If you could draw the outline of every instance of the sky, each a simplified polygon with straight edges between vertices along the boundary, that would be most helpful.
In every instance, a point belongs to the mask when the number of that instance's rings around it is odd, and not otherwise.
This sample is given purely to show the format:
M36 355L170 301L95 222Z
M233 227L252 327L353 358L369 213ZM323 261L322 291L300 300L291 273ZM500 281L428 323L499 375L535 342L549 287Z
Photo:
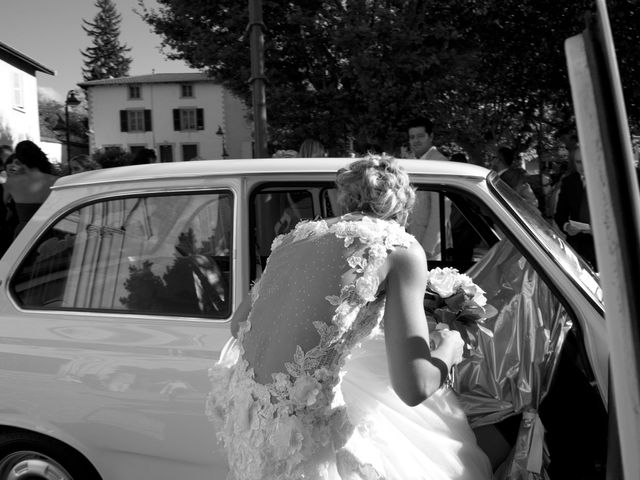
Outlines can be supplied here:
M59 101L64 101L67 91L80 88L76 84L83 81L82 75L83 59L80 51L91 45L91 38L82 30L83 19L92 22L98 10L95 6L95 0L0 0L0 41L17 50L50 69L56 71L55 77L38 71L37 76L40 92ZM194 71L181 61L169 61L160 53L161 37L151 32L151 28L132 10L138 9L138 0L113 0L122 18L120 26L120 40L131 48L129 54L133 60L130 67L129 75L139 75L155 73L170 73ZM145 5L151 9L157 6L155 0L144 0Z

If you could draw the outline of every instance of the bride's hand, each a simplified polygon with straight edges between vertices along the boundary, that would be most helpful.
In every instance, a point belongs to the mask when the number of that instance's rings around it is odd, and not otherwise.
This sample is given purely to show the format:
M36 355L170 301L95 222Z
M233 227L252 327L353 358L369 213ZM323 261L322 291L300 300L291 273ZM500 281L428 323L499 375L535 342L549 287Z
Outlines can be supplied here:
M456 330L451 330L444 324L438 324L435 331L430 334L430 339L435 345L435 351L441 352L446 355L447 364L450 366L456 365L462 361L463 357L465 343L461 337L460 333Z

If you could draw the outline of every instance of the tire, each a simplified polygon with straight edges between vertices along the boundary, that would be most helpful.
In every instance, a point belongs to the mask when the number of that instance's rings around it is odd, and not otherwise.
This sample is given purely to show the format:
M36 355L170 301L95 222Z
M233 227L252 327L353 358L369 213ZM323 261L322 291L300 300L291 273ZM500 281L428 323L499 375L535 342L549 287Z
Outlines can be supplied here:
M73 449L54 439L44 436L28 432L15 430L0 433L0 480L100 480L100 476L86 458Z

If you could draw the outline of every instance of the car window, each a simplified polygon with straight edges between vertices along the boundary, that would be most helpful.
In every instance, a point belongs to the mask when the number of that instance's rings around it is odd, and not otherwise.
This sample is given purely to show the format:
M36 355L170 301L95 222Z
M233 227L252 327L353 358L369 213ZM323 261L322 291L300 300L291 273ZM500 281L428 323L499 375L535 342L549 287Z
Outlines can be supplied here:
M294 228L299 221L330 217L337 208L335 189L328 185L308 184L292 184L290 185L263 185L256 188L252 193L250 202L251 208L250 215L253 234L251 250L252 254L251 263L251 279L255 280L261 274L271 250L272 243L276 236L287 233Z
M11 288L18 304L25 308L115 311L145 314L192 315L210 318L227 318L231 313L231 262L233 222L233 196L230 191L211 193L135 197L104 200L80 207L61 218L41 236L13 277Z
M565 241L562 233L540 215L538 210L522 200L516 193L495 175L491 174L489 178L489 183L497 193L499 198L519 217L523 226L530 231L540 244L550 255L569 275L579 286L586 296L603 311L603 296L598 275L593 270L589 264Z
M408 230L424 248L430 268L441 267L453 267L461 271L465 271L477 262L487 251L489 247L498 241L499 237L489 223L486 214L480 210L480 204L463 195L419 188L416 192L416 203L409 220Z
M459 194L430 190L420 186L417 192L417 201L408 226L408 231L416 237L427 253L430 268L446 266L454 267L461 271L465 271L472 266L501 238L488 223L486 212L481 211L481 205L473 199ZM341 213L337 200L337 190L329 184L325 186L293 184L286 186L260 186L253 192L251 204L251 215L254 234L252 249L253 253L251 279L255 280L260 274L265 265L273 240L277 235L287 233L302 219L327 218Z

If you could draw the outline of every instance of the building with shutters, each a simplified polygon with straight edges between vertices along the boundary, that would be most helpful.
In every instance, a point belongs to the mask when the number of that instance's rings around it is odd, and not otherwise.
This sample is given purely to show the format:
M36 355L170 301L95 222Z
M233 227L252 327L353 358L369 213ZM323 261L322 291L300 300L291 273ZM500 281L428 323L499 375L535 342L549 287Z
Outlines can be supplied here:
M142 148L154 149L160 162L187 161L197 159L252 158L251 128L246 119L246 109L241 101L219 83L202 73L168 73L125 77L90 81L79 84L86 92L88 103L90 138L90 151L118 147L134 155Z
M0 145L7 144L12 147L20 141L27 139L40 143L40 135L37 73L43 73L49 75L55 75L54 71L4 43L0 41Z

